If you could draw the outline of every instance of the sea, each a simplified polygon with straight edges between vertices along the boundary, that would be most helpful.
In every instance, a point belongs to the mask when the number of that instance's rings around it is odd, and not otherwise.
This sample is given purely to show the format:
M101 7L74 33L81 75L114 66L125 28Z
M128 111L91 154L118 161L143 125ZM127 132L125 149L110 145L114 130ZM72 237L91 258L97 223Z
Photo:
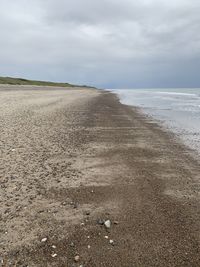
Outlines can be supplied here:
M137 107L141 108L141 111L148 115L159 123L164 127L173 132L188 146L195 151L200 155L200 89L188 89L182 88L174 89L115 89L111 91L117 93L120 99L121 103L128 105Z

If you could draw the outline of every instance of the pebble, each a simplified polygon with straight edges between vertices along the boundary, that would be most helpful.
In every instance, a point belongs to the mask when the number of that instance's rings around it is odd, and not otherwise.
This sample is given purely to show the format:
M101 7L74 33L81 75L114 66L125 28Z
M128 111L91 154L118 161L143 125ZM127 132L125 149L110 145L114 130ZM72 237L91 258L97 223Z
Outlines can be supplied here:
M98 219L97 222L97 224L102 225L104 225L105 221L101 219Z
M73 206L74 209L77 209L78 208L78 204L76 203L74 203Z
M106 236L105 235L105 239L108 239L110 237Z
M46 211L43 209L42 209L38 211L38 213L42 213ZM48 212L49 212L49 211L48 210Z
M88 249L92 248L90 247L92 246L88 245Z
M90 215L90 211L86 211L86 215Z
M112 245L114 245L114 241L112 240L113 239L109 240L109 243Z
M110 220L106 220L104 223L104 224L107 229L110 229L111 227L111 221Z
M53 258L54 258L58 255L55 253L51 255Z
M47 240L47 238L44 238L40 241L42 242L46 242Z
M77 262L78 262L80 258L79 254L78 256L77 254L74 259L76 263Z
M74 247L75 246L74 242L71 242L70 245L70 247Z
M57 247L54 245L52 245L52 248L55 249Z

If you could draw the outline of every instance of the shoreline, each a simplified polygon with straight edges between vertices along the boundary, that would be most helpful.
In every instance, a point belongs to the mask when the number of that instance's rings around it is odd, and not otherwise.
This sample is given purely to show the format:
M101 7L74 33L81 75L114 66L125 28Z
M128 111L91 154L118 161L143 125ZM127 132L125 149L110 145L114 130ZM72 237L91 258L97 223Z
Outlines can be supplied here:
M121 104L117 96L111 92L83 88L79 90L70 89L57 91L42 90L35 95L35 91L19 92L1 98L1 148L2 154L0 174L2 180L1 223L2 234L0 252L5 261L32 266L78 266L82 264L89 267L102 266L200 266L199 250L200 246L199 228L200 214L199 201L199 162L191 156L186 146L181 144L168 132L164 132L161 126L149 120L135 108ZM97 223L99 219L104 220L109 219L112 223L109 233L103 226ZM79 262L73 262L76 255L80 256ZM41 242L42 238L47 238L46 242Z
M119 97L119 102L123 105L128 107L131 109L133 109L133 113L135 111L138 113L148 121L153 124L157 125L163 133L169 135L170 139L175 140L173 141L183 147L183 150L186 150L190 155L193 158L199 162L200 160L200 151L196 148L195 150L194 146L191 145L191 142L184 140L184 139L181 132L177 132L168 125L167 124L165 121L155 117L155 116L149 113L145 112L144 108L135 106L133 105L128 105L121 102Z
M175 134L176 138L178 138L183 143L198 157L200 156L200 149L199 142L200 144L199 133L199 123L197 119L198 117L199 108L197 104L199 100L198 96L198 92L193 90L192 93L188 90L184 89L176 90L178 89L169 89L166 91L163 89L158 90L158 89L135 90L113 90L119 97L122 104L126 104L138 107L144 115L148 116L151 120L153 118L155 122L162 126L165 131L169 131ZM193 99L189 98L193 97Z

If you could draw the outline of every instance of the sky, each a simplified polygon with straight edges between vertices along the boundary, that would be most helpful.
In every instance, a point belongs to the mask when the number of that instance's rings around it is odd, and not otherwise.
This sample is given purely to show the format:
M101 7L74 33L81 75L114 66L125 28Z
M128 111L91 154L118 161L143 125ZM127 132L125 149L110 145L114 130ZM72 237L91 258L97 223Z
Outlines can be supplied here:
M0 0L0 76L11 76L31 79L70 82L76 84L94 85L100 88L147 88L190 87L200 87L200 0L70 0Z

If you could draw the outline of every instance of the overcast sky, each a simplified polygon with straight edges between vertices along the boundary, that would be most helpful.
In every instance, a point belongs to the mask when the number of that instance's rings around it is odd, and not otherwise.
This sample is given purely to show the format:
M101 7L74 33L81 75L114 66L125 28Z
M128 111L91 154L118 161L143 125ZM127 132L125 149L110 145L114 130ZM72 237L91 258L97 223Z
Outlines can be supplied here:
M71 82L81 84L87 84L105 88L166 87L200 87L200 0L70 0L0 0L0 76L15 76L36 79Z

